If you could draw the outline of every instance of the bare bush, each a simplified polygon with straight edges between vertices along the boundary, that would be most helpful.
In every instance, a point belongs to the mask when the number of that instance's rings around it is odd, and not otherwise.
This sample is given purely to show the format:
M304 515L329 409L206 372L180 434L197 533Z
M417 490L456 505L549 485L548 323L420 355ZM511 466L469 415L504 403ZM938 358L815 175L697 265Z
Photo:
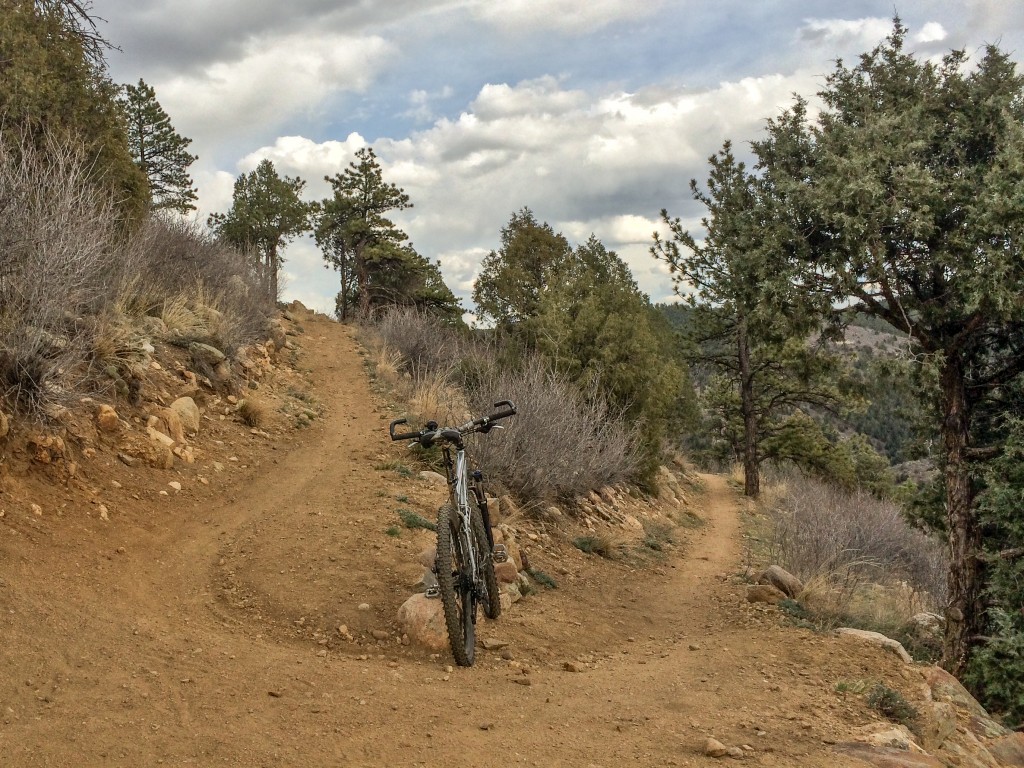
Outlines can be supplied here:
M630 480L638 466L636 431L594 391L583 391L575 382L553 372L539 357L529 356L511 363L505 358L514 357L485 336L468 336L425 313L399 307L382 315L373 327L378 362L396 378L391 387L405 396L414 415L452 421L492 412L495 401L509 399L516 403L519 414L505 423L506 429L473 439L469 450L490 475L523 501L568 500L604 486ZM427 413L433 406L438 413Z
M195 223L171 215L155 215L150 217L133 239L130 254L122 268L118 302L127 314L161 316L180 342L199 341L211 343L229 355L265 332L267 318L273 308L263 293L249 260L237 250L214 239Z
M855 601L862 585L868 583L908 589L933 606L942 604L945 596L946 552L940 541L911 526L896 505L863 492L851 493L818 480L794 474L785 481L785 489L770 510L773 520L769 556L808 582L827 584L833 589L838 585Z
M3 139L0 143L0 393L20 410L37 414L78 392L88 379L89 324L81 322L81 315L99 311L108 294L105 276L119 255L112 204L89 185L90 170L80 150L52 142L40 153L27 142L17 144Z
M571 499L595 489L629 480L637 466L636 435L620 414L614 413L596 393L585 394L571 381L550 371L538 358L533 358L518 370L508 372L501 366L494 366L477 377L468 393L473 412L488 413L496 400L509 399L517 403L518 415L509 421L507 429L477 440L473 447L476 458L523 500Z

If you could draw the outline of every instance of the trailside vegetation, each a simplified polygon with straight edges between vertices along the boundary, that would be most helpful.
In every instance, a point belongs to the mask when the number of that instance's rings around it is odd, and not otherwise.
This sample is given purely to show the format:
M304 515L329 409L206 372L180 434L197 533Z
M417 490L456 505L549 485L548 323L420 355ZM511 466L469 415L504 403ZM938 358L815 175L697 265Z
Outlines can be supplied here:
M1006 54L991 45L971 67L964 52L954 51L938 62L920 60L904 50L906 30L897 19L890 37L850 68L840 62L819 95L825 108L813 118L803 99L768 125L768 137L754 145L762 174L787 204L791 239L801 245L792 254L798 282L802 289L826 294L832 303L854 303L861 313L881 318L913 340L922 405L929 410L938 438L937 458L942 470L942 497L950 554L945 664L956 673L962 672L991 619L985 600L984 534L976 502L978 463L998 453L1004 436L997 429L981 435L979 416L999 401L1024 369L1024 84Z

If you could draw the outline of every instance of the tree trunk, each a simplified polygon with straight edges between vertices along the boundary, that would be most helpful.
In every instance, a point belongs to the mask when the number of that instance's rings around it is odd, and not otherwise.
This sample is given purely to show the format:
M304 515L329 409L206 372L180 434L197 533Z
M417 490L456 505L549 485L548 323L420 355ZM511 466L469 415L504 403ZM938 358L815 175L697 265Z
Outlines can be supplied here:
M369 318L371 302L369 284L369 270L362 252L363 248L357 248L355 262L356 268L357 282L359 293L359 307L361 318Z
M270 300L276 304L279 298L278 292L279 288L278 283L278 261L276 244L272 244L267 254L267 262L266 266L268 277L268 289Z
M971 420L970 406L967 401L964 376L961 360L954 358L947 361L940 378L943 415L941 430L945 460L946 509L950 554L943 666L956 676L963 672L976 638L982 634L983 614L981 563L977 556L981 551L981 533L974 504L974 491L965 454L968 443Z
M744 475L744 495L750 498L756 498L760 493L759 463L757 453L757 425L750 360L750 351L745 318L741 319L738 326L738 359L739 367L741 407L744 429L744 446L743 453Z

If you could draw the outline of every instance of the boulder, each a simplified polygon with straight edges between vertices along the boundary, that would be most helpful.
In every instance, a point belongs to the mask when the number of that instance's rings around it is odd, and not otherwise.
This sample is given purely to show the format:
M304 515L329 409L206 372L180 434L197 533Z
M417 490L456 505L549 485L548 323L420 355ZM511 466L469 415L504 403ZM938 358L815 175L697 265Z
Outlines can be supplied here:
M411 642L435 651L440 651L448 648L448 638L442 604L439 599L431 599L422 594L415 594L406 600L398 611L397 618L400 632L408 636Z
M746 591L746 601L753 603L766 603L776 605L787 598L786 594L774 586L766 584L757 584L755 585L748 585Z
M759 574L755 580L757 584L767 584L775 587L784 593L787 597L795 599L803 590L803 584L799 579L784 569L777 565L772 565Z
M447 485L447 479L442 475L433 471L426 470L418 472L418 478L432 485L442 486Z
M192 342L189 346L189 351L195 362L205 367L213 368L226 359L226 357L223 352L213 346L197 342Z
M518 582L518 570L514 561L510 560L500 563L494 563L495 574L499 583L510 584Z
M842 627L835 630L839 636L853 639L881 647L898 655L906 664L910 664L914 661L907 652L901 643L880 633L852 628L846 627Z
M992 756L998 760L1002 766L1014 768L1024 766L1024 732L1014 732L994 740L987 745Z
M171 403L169 409L175 412L178 416L185 432L189 434L194 434L199 431L200 421L200 411L194 400L190 397L181 397Z
M121 425L119 416L115 409L111 406L106 404L100 404L97 408L95 415L96 425L99 431L110 433L118 431Z
M938 759L929 755L910 752L895 748L859 743L840 743L833 748L836 752L862 761L877 768L945 768L945 764Z
M175 443L182 444L186 441L183 422L179 414L171 408L162 408L155 413L158 422L155 428L172 438Z

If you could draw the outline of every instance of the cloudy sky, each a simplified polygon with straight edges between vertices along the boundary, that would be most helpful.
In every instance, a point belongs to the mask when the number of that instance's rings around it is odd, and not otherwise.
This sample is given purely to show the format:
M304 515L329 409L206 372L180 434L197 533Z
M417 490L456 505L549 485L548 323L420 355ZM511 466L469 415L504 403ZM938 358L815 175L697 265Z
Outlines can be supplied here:
M190 169L200 191L200 215L228 210L234 178L269 157L281 173L307 179L310 200L329 194L323 177L343 171L361 146L372 145L382 164L386 180L405 188L415 207L394 216L420 253L441 263L444 277L469 311L471 285L483 256L498 245L500 229L524 205L576 243L593 233L628 261L641 288L655 301L671 299L671 282L647 251L662 207L697 227L701 212L690 199L688 181L706 176L706 159L729 137L741 151L796 94L813 96L838 57L848 62L881 41L892 28L893 0L297 0L218 0L93 0L103 34L121 49L108 55L112 76L121 83L145 79L199 159ZM937 56L957 47L976 54L988 42L1024 59L1024 0L903 0L894 6L909 30L910 48L922 56ZM286 248L284 297L330 312L339 283L308 238Z

